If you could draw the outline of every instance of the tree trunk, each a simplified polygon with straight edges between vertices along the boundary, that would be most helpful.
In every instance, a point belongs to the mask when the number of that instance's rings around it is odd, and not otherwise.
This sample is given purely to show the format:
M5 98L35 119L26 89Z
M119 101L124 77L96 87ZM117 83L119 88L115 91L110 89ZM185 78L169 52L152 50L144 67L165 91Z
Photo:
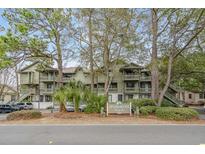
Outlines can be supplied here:
M66 108L64 103L60 103L60 112L67 112Z
M17 92L17 98L16 98L18 101L20 92L19 89L19 80L18 73L17 66L15 66L15 70L16 82L16 86L17 90L16 88Z
M89 42L90 56L90 65L91 79L91 90L93 93L94 89L94 75L93 64L94 66L93 61L93 53L92 38L92 9L89 9L89 23L88 21L89 27Z
M63 71L62 60L62 52L60 44L60 38L59 34L56 34L56 42L57 54L58 60L57 58L58 72L58 86L61 87L63 86L62 82L63 83L62 79L63 81L63 73L62 69Z
M167 78L166 83L162 91L161 92L159 97L158 106L161 106L161 104L163 100L165 94L170 84L171 79L171 75L172 67L173 59L172 55L170 55L168 65Z
M157 48L157 36L158 28L157 13L157 9L152 9L151 13L152 15L152 47L151 62L152 66L151 67L151 83L152 87L151 90L151 95L152 99L157 100L158 100L159 94L159 78L158 65Z
M105 106L105 112L107 112L108 97L109 85L109 51L107 47L108 46L105 46L104 51L104 63L106 75L105 85L104 86L105 96L107 99Z

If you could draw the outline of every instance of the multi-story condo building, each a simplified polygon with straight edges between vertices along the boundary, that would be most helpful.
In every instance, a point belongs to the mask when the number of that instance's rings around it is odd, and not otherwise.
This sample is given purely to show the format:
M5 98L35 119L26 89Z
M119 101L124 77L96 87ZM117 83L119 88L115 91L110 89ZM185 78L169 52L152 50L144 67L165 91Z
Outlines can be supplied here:
M122 64L118 64L111 67L109 76L110 80L109 93L109 102L124 101L130 99L147 98L151 98L151 76L150 71L136 64L132 63L124 63ZM21 89L19 102L24 100L34 102L52 102L52 96L54 92L57 88L58 74L58 69L48 66L44 69L39 69L38 65L41 63L35 62L30 65L25 67L19 71L20 79L20 85ZM84 84L90 87L91 83L91 77L89 71L81 67L71 67L63 69L63 78L62 82L65 84L72 80L80 81ZM180 104L184 102L191 102L183 98L183 91L177 89L173 86L170 86L164 98L175 104ZM105 92L104 88L106 76L101 69L97 69L99 70L95 70L94 91L99 95L103 95ZM193 100L191 94L189 94L189 100L195 101L196 99ZM205 100L200 97L199 101Z
M120 64L115 66L110 73L111 75L111 83L109 89L109 101L112 102L121 101L129 99L138 98L150 97L151 89L151 81L150 72L142 67L132 63L130 64ZM58 72L56 68L48 67L42 71L38 68L39 62L35 62L28 66L27 66L19 71L20 77L21 96L21 100L35 101L46 102L52 102L52 95L57 87L57 80ZM83 68L79 67L70 67L63 69L63 83L66 84L69 80L74 79L83 83L89 87L91 83L90 77L90 73ZM104 87L106 76L102 73L100 71L96 71L95 75L94 88L95 92L99 94L104 94Z

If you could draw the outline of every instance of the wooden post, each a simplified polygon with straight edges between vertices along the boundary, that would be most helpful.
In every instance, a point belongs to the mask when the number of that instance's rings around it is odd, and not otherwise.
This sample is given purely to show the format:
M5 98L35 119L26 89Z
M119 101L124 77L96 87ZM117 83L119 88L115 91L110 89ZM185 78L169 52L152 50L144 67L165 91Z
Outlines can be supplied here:
M132 105L130 101L130 116L132 116Z
M108 115L108 111L109 113L108 106L108 102L106 108L107 106L106 115L107 117Z

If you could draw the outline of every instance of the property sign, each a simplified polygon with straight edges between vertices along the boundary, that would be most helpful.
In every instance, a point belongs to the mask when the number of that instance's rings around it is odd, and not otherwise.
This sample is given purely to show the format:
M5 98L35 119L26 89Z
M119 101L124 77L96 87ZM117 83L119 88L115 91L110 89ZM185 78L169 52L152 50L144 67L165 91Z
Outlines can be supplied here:
M108 108L107 106L108 110L107 109L109 115L110 114L131 114L129 115L133 114L131 112L131 102L130 104L124 103L108 103Z

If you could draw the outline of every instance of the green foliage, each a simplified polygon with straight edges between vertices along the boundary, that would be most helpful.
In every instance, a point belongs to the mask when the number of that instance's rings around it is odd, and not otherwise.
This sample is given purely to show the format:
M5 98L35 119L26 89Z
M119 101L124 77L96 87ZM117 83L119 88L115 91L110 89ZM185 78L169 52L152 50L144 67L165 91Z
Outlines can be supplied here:
M140 107L138 108L145 106L156 106L155 101L152 99L146 98L142 98L144 99L136 99L128 100L127 103L131 102L132 103L132 107L135 111L136 107Z
M187 108L180 108L166 107L162 107L158 109L157 109L155 113L157 117L165 120L173 120L180 121L180 120L184 121L189 120L195 118L199 117L198 116L198 112L196 110Z
M72 102L73 102L75 107L75 111L78 112L79 110L79 106L80 102L83 98L83 96L85 89L84 84L83 86L82 82L77 81L73 80L74 81L70 81L67 85L65 90L66 90L67 99Z
M10 113L7 117L7 120L22 120L37 119L42 117L42 116L41 112L32 110L27 111L29 110L21 110L23 111L18 111Z
M107 100L106 97L101 95L99 97L97 94L93 93L92 92L88 98L87 97L86 103L87 105L84 112L89 113L100 113L101 108L105 106L106 100Z
M61 88L55 91L53 95L53 99L58 103L59 103L60 107L60 112L65 112L66 109L65 108L66 103L67 99L67 95L65 87L61 87Z
M160 108L161 107L155 106L144 106L140 108L140 114L144 115L145 116L152 114L155 114L156 110Z

